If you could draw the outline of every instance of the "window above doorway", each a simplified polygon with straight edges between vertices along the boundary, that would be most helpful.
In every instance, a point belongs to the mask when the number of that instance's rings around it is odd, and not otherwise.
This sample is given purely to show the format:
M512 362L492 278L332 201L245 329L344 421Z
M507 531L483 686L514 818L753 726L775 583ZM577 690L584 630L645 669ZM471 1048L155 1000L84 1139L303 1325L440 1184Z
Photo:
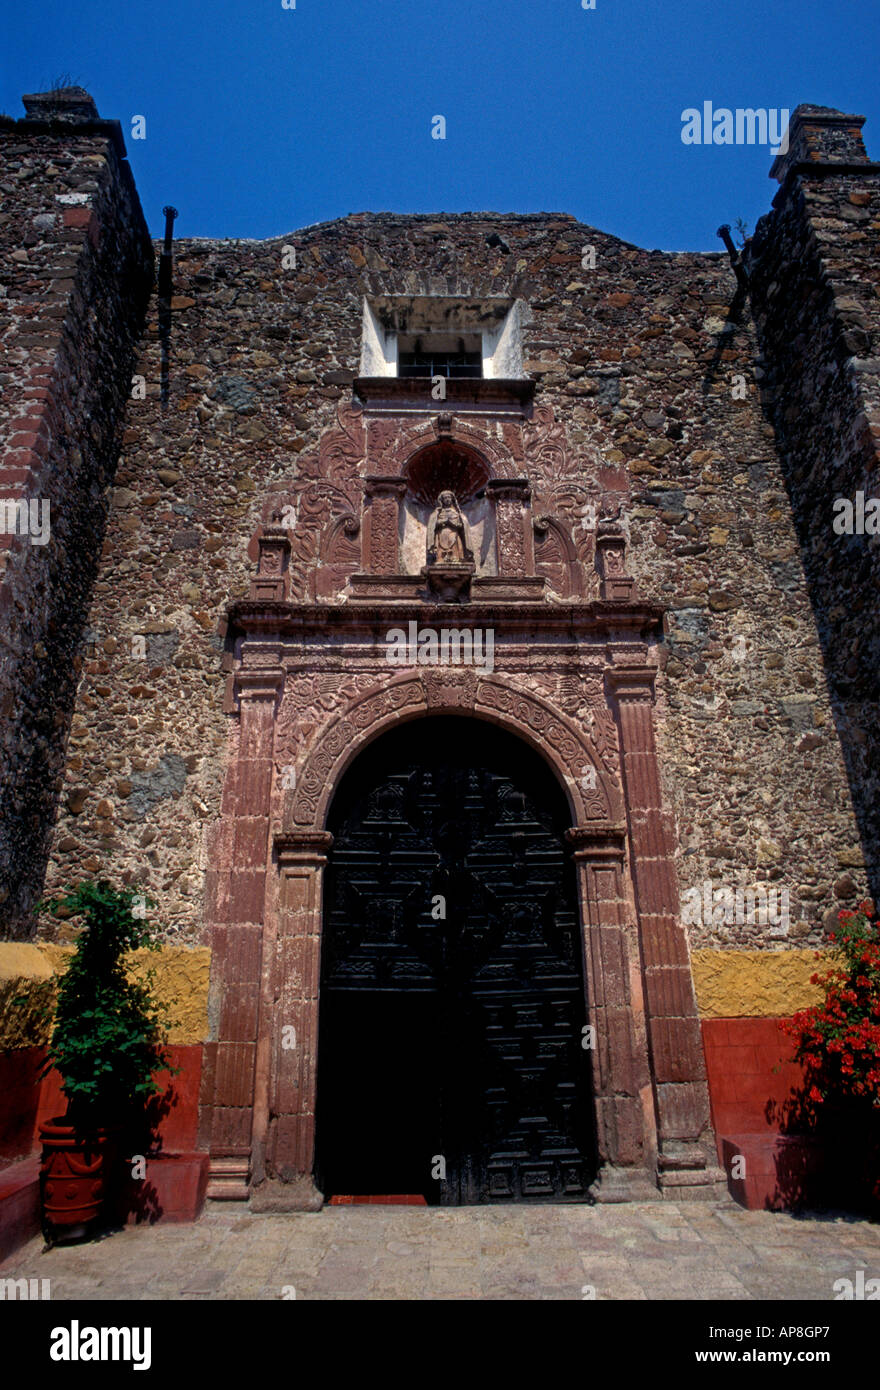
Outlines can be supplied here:
M483 376L482 341L475 333L466 336L445 335L400 335L397 340L398 360L398 377L418 377L479 378Z
M428 295L424 296L374 296L363 300L363 324L360 376L365 378L400 377L433 377L512 380L524 378L521 329L528 308L522 300L491 298L454 298Z

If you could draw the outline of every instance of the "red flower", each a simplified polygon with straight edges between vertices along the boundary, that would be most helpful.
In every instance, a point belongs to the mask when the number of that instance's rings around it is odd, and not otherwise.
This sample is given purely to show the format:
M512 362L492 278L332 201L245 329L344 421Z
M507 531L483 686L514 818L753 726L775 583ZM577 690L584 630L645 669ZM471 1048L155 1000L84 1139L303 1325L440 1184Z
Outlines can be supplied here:
M820 1004L797 1012L782 1025L784 1033L795 1040L795 1058L806 1067L810 1084L808 1099L817 1104L835 1091L844 1096L869 1098L880 1105L880 922L871 924L872 903L862 902L857 913L843 908L839 914L840 926L831 933L835 962L824 972L811 975L811 983L824 989L824 998Z

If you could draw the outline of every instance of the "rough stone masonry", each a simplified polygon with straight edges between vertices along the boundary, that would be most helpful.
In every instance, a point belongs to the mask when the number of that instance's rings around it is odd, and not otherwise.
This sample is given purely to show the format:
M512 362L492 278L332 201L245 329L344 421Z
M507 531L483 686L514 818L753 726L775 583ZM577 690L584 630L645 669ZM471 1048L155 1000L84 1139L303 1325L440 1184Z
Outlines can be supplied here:
M25 119L0 118L3 251L0 498L10 519L19 501L48 503L48 544L19 529L0 538L0 915L12 940L56 933L35 911L42 889L98 874L149 894L168 944L213 948L200 1148L211 1147L213 1195L244 1197L252 1178L279 1177L310 1202L320 878L331 840L321 819L348 740L415 710L473 709L543 738L579 819L570 832L582 875L591 1006L602 1011L603 1160L709 1192L718 1183L688 949L756 971L755 959L780 962L779 981L794 979L837 915L878 888L876 537L834 530L835 502L877 489L879 167L866 157L859 116L801 105L773 169L780 191L740 255L645 252L562 214L353 215L265 241L177 241L170 294L153 283L154 257L117 122L101 120L88 93L74 88L25 98ZM416 602L430 628L473 588L493 626L494 675L390 680L380 635L419 593L420 507L431 509L452 468L482 548L473 576L452 566ZM466 352L481 334L496 356L481 382L449 382L449 401L382 364L384 332ZM716 887L739 901L787 902L785 922L752 913L675 915L676 901L713 902ZM777 1016L797 1006L791 990L766 991L766 972L748 1000L719 1001L712 1016ZM295 1060L276 1052L288 1012L305 1042ZM599 783L581 790L571 752L594 758Z
M781 192L745 250L750 292L742 295L725 254L669 254L632 247L562 214L418 216L361 213L263 242L191 240L176 243L170 334L163 344L156 294L146 303L153 257L116 122L101 121L85 93L28 98L25 119L0 123L3 146L3 489L51 498L53 527L46 555L13 538L0 591L4 758L0 845L0 892L7 933L28 937L50 843L49 886L98 869L157 896L167 937L195 940L201 931L206 831L216 820L231 731L222 692L235 655L224 647L224 609L246 591L264 497L332 423L359 370L363 296L457 294L525 300L524 368L577 449L589 446L626 489L621 518L640 590L668 610L657 711L665 798L676 820L680 885L780 883L791 890L791 944L820 943L829 912L864 895L876 875L876 628L870 617L877 548L867 537L835 538L830 527L832 497L872 486L877 444L877 167L866 159L858 117L801 106L788 154L776 161ZM760 926L705 923L692 929L694 945L762 945Z

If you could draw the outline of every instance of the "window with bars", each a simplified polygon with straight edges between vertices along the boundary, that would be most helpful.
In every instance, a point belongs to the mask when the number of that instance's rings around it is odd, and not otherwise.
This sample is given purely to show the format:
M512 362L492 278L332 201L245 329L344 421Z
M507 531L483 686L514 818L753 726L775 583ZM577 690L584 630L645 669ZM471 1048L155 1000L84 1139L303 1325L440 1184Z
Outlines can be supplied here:
M398 376L411 377L481 378L483 374L481 346L469 346L462 337L455 346L448 346L446 339L435 343L418 338L411 345L401 342L398 351Z

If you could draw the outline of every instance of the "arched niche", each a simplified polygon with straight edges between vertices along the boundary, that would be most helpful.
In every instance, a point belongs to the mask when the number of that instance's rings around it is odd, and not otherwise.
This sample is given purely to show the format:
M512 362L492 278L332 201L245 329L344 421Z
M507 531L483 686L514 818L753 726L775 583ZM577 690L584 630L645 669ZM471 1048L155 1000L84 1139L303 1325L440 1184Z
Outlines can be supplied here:
M419 575L425 563L427 525L439 495L443 490L452 492L469 526L477 576L497 574L496 532L493 507L484 492L491 475L489 464L479 450L448 439L439 439L419 449L408 459L403 469L406 489L400 510L400 550L403 572Z

